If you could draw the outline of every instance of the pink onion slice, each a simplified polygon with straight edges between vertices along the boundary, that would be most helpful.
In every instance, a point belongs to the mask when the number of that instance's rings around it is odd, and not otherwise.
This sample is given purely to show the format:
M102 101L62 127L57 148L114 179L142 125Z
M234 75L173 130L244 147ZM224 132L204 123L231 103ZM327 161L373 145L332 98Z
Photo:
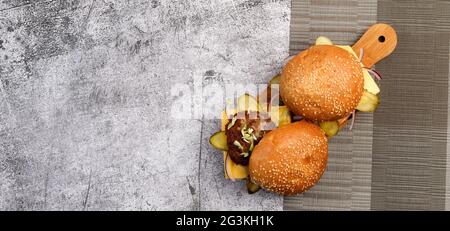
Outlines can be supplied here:
M356 115L356 111L355 109L352 113L352 118L349 130L352 130L354 125Z
M382 77L376 70L371 69L369 70L369 74L370 74L378 80L381 80L382 78Z
M362 48L360 48L359 57L359 61L362 62L364 53L364 49Z
M372 77L373 78L379 81L380 79L381 81L382 77L380 73L375 70L368 68L364 67Z
M303 116L298 115L294 115L292 118L293 121L299 121L303 119Z

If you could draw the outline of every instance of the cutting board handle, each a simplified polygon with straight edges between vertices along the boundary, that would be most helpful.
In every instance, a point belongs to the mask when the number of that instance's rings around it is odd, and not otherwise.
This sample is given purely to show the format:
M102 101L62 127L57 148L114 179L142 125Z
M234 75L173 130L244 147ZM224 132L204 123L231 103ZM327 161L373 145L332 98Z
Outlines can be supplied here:
M370 27L356 43L352 47L356 54L360 55L361 48L363 48L363 57L362 62L365 67L371 68L375 64L393 52L397 44L397 36L396 32L393 27L387 24L376 24Z

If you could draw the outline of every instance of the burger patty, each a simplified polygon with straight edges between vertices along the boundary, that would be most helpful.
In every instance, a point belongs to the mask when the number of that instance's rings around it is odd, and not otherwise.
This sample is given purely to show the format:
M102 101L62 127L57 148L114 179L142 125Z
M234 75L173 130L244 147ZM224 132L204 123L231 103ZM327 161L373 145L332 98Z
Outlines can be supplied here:
M234 114L231 120L230 118L226 126L226 131L228 150L228 155L235 163L243 165L248 165L251 153L253 149L258 143L261 139L266 131L271 130L275 128L275 124L271 120L268 114L264 113L249 111L251 112L246 111Z

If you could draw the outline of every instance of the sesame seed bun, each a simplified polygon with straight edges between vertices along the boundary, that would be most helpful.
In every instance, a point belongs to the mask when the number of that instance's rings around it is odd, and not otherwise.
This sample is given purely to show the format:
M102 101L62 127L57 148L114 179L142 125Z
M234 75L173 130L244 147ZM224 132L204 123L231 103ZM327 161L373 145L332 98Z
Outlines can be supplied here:
M313 120L325 121L336 120L347 115L355 109L360 100L363 93L364 81L362 69L359 61L349 52L336 46L330 45L316 45L300 53L288 62L283 69L280 81L280 93L283 101L291 111L308 119Z
M254 149L250 158L249 169L250 178L257 184L269 191L285 195L294 195L305 191L313 186L320 178L324 172L326 167L328 155L328 148L327 139L323 131L316 125L312 123L304 121L300 121L277 128L264 135L259 144Z

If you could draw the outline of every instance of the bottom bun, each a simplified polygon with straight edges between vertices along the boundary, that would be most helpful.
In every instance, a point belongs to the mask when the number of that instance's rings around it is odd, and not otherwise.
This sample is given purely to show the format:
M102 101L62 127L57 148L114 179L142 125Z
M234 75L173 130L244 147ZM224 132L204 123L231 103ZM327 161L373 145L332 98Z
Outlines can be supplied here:
M249 171L252 181L269 191L285 195L294 195L306 191L319 181L325 170L328 156L328 146L327 139L323 131L316 125L312 123L304 121L300 121L273 130L266 134L255 148L252 153L249 164Z

